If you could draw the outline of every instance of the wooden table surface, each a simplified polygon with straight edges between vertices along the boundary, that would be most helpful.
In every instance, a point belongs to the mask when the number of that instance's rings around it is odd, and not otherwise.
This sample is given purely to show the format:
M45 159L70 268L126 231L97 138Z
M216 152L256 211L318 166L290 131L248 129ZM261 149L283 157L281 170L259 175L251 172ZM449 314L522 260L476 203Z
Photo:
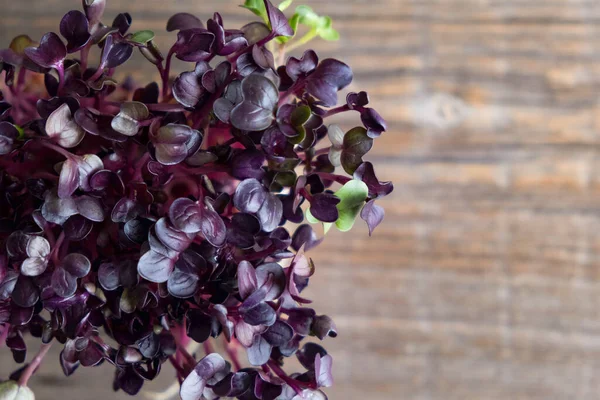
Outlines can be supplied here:
M391 130L378 139L369 159L377 165L381 179L394 180L397 191L383 202L388 216L371 239L362 225L349 234L331 233L326 244L313 253L317 268L311 291L317 309L333 316L341 334L325 343L334 355L336 387L328 392L333 400L598 399L600 391L600 180L599 96L600 82L600 1L591 0L313 0L305 2L332 16L343 37L339 43L317 43L320 54L341 58L356 69L352 90L369 90L373 105L389 120ZM163 50L174 38L163 31L167 12L191 11L205 19L219 9L228 25L238 26L250 18L245 10L236 7L238 0L109 0L109 18L122 11L130 11L138 28L155 30ZM11 37L24 31L38 39L45 31L57 30L61 14L80 5L78 0L0 0L0 46L7 46ZM64 379L54 356L33 381L39 399L110 399L111 368L78 372L79 379ZM129 67L137 78L153 72L151 68ZM2 373L11 369L7 356L0 366ZM347 129L358 121L342 120Z

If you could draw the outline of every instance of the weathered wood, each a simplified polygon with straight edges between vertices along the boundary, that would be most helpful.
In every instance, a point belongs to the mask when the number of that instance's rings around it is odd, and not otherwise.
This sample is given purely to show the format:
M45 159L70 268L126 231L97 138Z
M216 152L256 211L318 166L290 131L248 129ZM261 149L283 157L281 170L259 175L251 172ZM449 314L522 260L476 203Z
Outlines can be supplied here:
M363 226L350 234L330 233L327 243L312 254L318 269L310 291L318 310L335 317L341 336L326 343L335 357L336 387L329 391L331 399L457 399L596 399L600 390L600 284L600 211L600 116L600 2L593 0L313 0L304 2L332 15L343 37L339 43L317 43L323 57L336 56L353 65L356 77L351 90L368 89L374 106L390 121L390 131L377 140L370 159L379 164L378 171L382 179L395 180L396 193L384 202L388 218L371 239ZM57 27L60 15L80 2L60 0L3 1L0 19L0 45L7 45L11 37L26 30L36 37ZM106 398L110 389L111 369L78 371L79 379L62 379L57 362L52 362L33 381L39 399L72 398ZM157 30L157 43L165 50L174 36L163 32L165 0L110 0L108 15L130 11L137 27ZM168 2L170 12L193 11L206 20L214 10L222 11L226 24L238 25L250 19L246 11L237 7L237 1L209 0ZM136 78L155 73L149 65L129 69ZM11 369L7 356L0 366L1 374ZM348 128L358 121L344 118L341 122Z

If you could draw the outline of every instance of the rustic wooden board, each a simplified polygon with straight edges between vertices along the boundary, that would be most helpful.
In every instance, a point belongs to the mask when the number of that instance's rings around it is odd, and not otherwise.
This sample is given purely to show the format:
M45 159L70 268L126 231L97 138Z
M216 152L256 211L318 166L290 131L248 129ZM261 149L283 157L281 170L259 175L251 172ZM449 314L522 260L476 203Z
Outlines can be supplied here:
M339 57L355 67L356 77L351 89L368 89L375 107L389 119L391 130L377 141L370 159L378 164L380 177L396 181L396 193L384 201L388 217L372 239L361 226L351 234L331 233L328 242L313 254L318 270L311 291L318 309L335 317L341 335L327 344L335 359L336 387L330 391L330 399L412 400L597 399L600 388L600 263L600 173L600 113L598 94L600 87L600 1L590 0L313 0L305 2L334 17L343 39L337 43L318 43L320 53ZM121 11L131 11L137 26L156 30L162 49L174 39L163 31L166 6L171 12L192 11L206 20L214 10L221 10L227 24L238 25L248 20L247 12L236 7L237 1L211 0L109 0L109 17ZM11 37L25 30L38 37L46 31L56 30L60 16L80 3L74 0L1 0L0 45L6 46ZM55 361L33 380L39 399L109 398L111 368L81 372L80 379L63 379ZM136 77L154 73L151 68L131 69ZM10 369L8 358L0 366L3 373ZM348 129L357 121L341 120Z

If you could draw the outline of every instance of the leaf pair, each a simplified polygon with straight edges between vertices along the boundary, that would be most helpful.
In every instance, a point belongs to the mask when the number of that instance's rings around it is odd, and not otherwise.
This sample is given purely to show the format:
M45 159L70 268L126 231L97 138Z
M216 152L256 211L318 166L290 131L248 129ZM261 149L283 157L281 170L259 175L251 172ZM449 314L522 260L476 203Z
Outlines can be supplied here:
M262 230L266 232L272 232L279 226L283 213L283 206L280 199L276 196L267 191L263 185L255 179L251 178L241 182L236 189L233 200L236 208L241 211L246 213L255 214L260 221Z
M345 134L338 125L330 125L328 131L328 136L332 145L329 152L329 159L334 166L342 166L348 174L353 174L362 163L362 157L370 151L373 145L373 139L368 136L366 129L359 127L353 128Z

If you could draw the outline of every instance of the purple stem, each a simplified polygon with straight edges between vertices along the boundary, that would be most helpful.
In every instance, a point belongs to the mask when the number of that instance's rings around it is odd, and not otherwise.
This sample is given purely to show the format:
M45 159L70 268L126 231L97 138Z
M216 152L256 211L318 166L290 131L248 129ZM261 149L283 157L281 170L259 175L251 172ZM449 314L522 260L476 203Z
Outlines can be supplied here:
M59 85L57 90L57 94L59 97L64 87L65 81L64 62L63 60L60 65L56 66L56 69L58 73L59 77Z
M272 360L269 360L267 364L270 369L280 378L290 386L298 395L302 395L302 390L297 381L289 377L283 369Z
M328 110L323 117L324 118L330 117L334 115L348 111L350 111L350 109L348 105L347 104L342 106L341 106Z
M88 82L93 82L99 79L102 75L104 71L104 66L102 65L100 65L96 71L93 76L88 79Z
M73 156L71 153L61 147L54 144L48 141L44 140L38 142L43 146L50 149L55 151L67 158L72 158Z
M234 371L238 371L243 368L242 367L241 363L239 361L237 351L237 347L233 344L235 343L228 343L225 338L224 336L223 338L224 346L228 354L228 355L232 362L234 369Z
M83 49L82 48L80 53L81 63L81 70L83 74L86 70L88 65L88 60L91 42L90 41Z
M240 56L251 51L254 45L251 45L247 47L230 56L226 59L232 64L236 64L235 63ZM264 38L255 44L257 46L263 46L267 43L275 38L275 35L272 31L268 36Z
M337 182L343 185L352 180L352 178L347 177L340 175L322 172L314 172L323 179Z
M164 101L167 96L168 92L168 83L171 66L172 57L174 53L174 47L172 47L167 55L165 67L163 71L161 76L162 80L162 100Z
M21 67L19 71L16 90L18 92L20 92L25 81L26 72L27 72L26 68L22 67Z

